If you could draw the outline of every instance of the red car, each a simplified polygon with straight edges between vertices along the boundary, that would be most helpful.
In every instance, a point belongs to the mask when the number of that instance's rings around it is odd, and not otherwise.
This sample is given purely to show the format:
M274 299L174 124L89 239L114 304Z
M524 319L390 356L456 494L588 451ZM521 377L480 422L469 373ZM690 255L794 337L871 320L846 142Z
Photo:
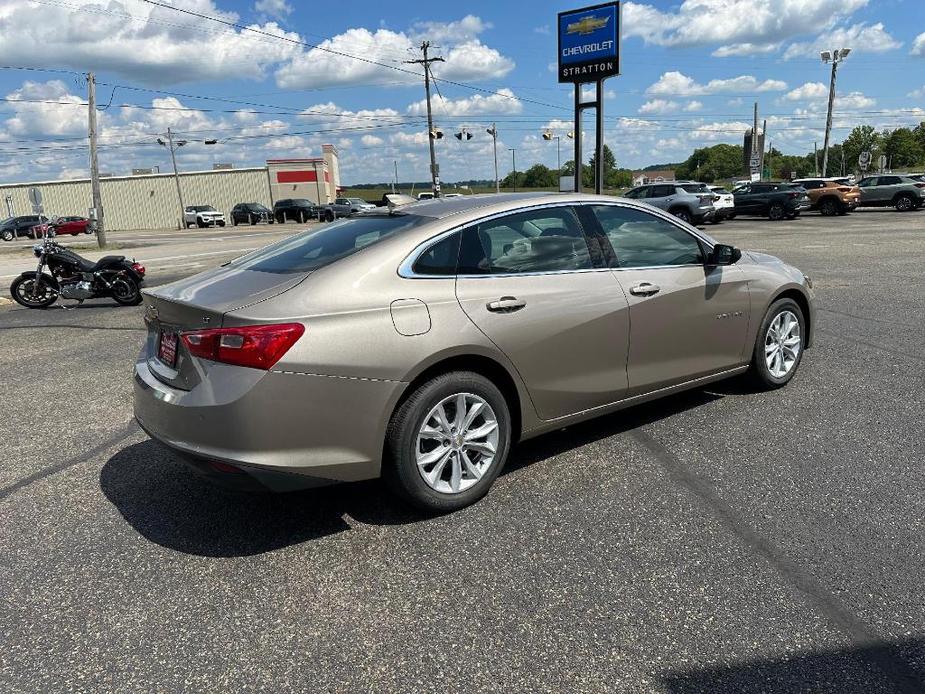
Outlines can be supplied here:
M91 234L92 230L89 219L78 216L67 216L65 217L58 217L55 221L56 226L54 231L58 235L76 235L82 233L87 234ZM45 225L39 225L32 228L34 238L39 238L44 235Z

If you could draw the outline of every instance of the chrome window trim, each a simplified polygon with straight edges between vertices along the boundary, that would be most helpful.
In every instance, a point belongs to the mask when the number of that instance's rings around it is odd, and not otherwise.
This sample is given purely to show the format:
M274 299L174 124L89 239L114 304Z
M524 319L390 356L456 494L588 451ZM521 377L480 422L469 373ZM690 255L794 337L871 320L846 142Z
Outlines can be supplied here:
M407 255L398 268L398 275L405 279L442 280L462 278L470 279L479 278L499 278L528 277L595 272L608 272L635 270L650 270L693 267L707 267L706 263L702 264L664 265L620 268L616 267L522 273L498 274L473 274L427 275L414 272L413 266L422 254L454 233L461 232L468 227L503 217L531 211L551 208L589 206L609 206L632 209L648 213L671 224L699 240L709 251L713 251L714 242L704 236L695 228L687 228L674 216L658 208L652 208L635 204L635 200L620 197L619 201L597 200L581 200L540 204L485 216L457 225L434 236L420 243Z

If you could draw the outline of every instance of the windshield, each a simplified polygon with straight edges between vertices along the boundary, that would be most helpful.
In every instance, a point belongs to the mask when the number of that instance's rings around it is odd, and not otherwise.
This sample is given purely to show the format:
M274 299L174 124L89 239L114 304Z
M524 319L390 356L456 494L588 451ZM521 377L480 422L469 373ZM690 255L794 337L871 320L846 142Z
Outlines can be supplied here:
M264 248L231 263L232 267L249 270L281 274L310 272L348 256L387 237L432 221L434 218L415 215L376 215L367 217L357 217L329 224L319 231L308 231Z
M291 201L291 205L296 206L310 206L308 207L314 206L312 202L306 199L294 199Z
M365 200L358 198L348 198L347 200L352 204L367 204Z
M210 211L214 211L213 207L209 205L201 205L197 206L191 206L190 210L197 212Z

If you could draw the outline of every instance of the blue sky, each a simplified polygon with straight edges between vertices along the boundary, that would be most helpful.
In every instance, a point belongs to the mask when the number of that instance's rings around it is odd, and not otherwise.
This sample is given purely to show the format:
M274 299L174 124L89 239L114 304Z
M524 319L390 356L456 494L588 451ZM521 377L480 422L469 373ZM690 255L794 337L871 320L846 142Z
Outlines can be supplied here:
M437 146L444 181L493 176L489 123L498 122L501 175L511 170L509 148L516 148L518 169L538 161L556 167L556 143L541 138L546 128L562 137L562 161L568 159L572 87L556 83L555 13L583 4L550 2L389 3L354 1L336 4L291 0L165 0L166 4L256 29L255 33L137 0L5 0L0 6L0 64L39 70L0 69L0 182L87 176L85 82L78 72L96 70L99 88L102 170L121 175L139 167L169 168L169 155L154 140L169 126L190 142L178 152L182 170L208 169L215 161L258 166L268 158L317 155L324 141L339 147L343 183L390 180L397 160L401 180L425 180L429 174L422 80L405 61L419 57L416 45L428 38L447 61L436 66L435 120L446 136ZM605 88L606 139L621 166L636 167L688 157L693 148L723 142L740 142L756 99L775 147L787 153L804 153L822 141L829 72L817 57L820 49L850 47L853 52L839 69L834 138L840 141L855 124L891 127L925 121L925 3L921 0L654 0L623 3L622 76L608 79ZM463 144L450 136L465 126L476 136Z

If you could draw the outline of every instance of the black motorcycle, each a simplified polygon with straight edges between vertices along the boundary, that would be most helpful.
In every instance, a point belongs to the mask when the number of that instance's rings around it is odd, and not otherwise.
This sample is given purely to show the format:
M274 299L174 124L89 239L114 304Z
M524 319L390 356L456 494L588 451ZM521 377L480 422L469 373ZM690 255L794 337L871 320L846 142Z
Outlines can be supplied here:
M28 308L48 308L59 298L76 300L81 304L85 299L111 297L120 305L137 305L142 302L141 287L146 269L137 262L129 261L123 256L106 256L95 262L86 259L56 242L54 238L54 224L49 224L42 243L33 246L33 252L39 260L37 270L24 272L13 281L9 291L16 302Z

